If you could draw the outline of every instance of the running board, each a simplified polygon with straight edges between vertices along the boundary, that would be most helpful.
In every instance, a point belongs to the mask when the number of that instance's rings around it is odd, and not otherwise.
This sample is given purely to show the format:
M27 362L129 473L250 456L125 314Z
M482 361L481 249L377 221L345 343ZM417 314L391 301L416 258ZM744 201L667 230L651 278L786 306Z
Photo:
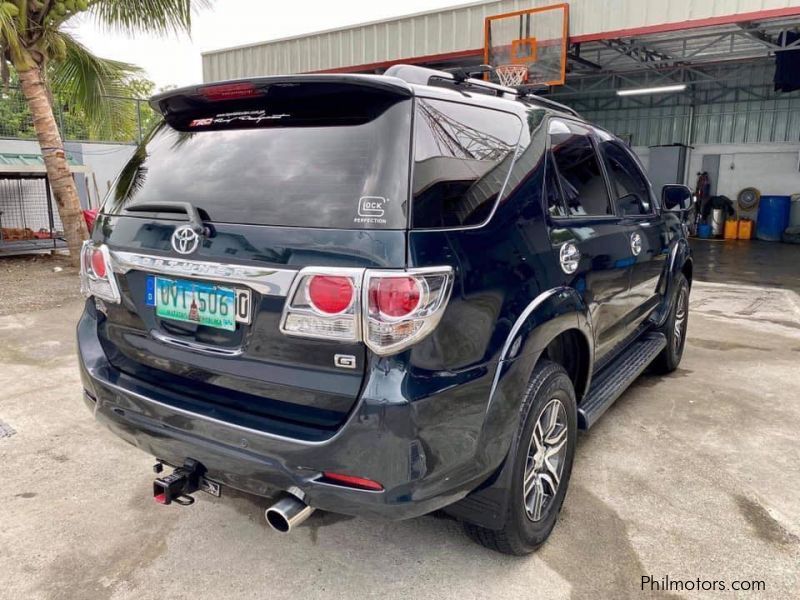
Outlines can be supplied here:
M585 430L593 426L604 413L647 367L653 360L666 346L667 341L663 334L656 332L650 332L635 341L610 363L593 379L590 390L578 408L578 427Z

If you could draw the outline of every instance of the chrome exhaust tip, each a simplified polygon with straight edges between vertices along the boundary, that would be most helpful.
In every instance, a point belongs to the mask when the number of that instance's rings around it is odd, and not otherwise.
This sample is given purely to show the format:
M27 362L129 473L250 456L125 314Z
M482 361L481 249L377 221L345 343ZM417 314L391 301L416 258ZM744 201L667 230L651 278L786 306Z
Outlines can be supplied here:
M293 529L301 524L313 513L315 509L292 495L287 495L270 507L265 512L265 517L267 522L274 531L289 534Z

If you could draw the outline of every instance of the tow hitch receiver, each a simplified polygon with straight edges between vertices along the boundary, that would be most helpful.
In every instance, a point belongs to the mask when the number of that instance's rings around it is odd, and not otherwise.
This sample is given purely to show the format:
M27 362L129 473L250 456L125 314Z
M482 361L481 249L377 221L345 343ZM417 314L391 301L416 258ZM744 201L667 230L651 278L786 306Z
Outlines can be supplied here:
M194 498L190 495L200 488L204 469L200 463L191 459L187 459L183 466L175 469L171 474L155 479L153 486L153 493L155 501L161 504L168 505L174 502L183 506L194 504ZM160 463L153 469L159 472L161 467Z

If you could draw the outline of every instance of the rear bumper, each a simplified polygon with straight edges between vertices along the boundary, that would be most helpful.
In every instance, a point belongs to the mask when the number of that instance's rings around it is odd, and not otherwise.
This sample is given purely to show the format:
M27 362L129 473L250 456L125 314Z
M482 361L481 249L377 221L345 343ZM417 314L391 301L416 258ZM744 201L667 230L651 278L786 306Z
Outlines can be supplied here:
M476 456L485 411L472 410L460 415L448 409L465 406L463 388L459 394L445 392L411 402L401 395L401 388L391 372L371 375L360 400L344 425L331 438L317 442L306 442L232 424L184 409L187 399L121 373L108 362L97 335L97 322L92 310L85 311L78 326L78 347L85 402L97 419L119 437L168 464L181 465L189 457L203 464L208 478L230 487L264 497L295 486L304 492L306 502L315 508L344 514L402 520L423 515L458 501L491 474L493 466L482 465ZM380 492L357 490L317 481L323 471L350 474L380 482L385 488ZM484 368L487 373L466 386L486 402L492 371Z

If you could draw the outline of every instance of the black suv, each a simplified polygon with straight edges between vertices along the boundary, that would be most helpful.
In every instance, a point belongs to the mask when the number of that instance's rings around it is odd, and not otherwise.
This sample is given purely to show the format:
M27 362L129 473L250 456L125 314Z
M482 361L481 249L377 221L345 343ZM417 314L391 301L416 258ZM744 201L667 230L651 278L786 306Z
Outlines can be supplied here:
M578 429L589 429L648 364L661 373L676 369L684 348L692 262L683 222L692 197L687 187L669 185L657 199L636 157L623 142L554 102L479 80L418 67L394 66L384 76L310 75L262 78L185 88L156 96L151 103L164 117L137 149L112 188L82 255L82 285L88 300L77 330L86 405L113 433L157 458L154 470L175 469L153 482L157 502L190 504L197 489L223 496L227 486L262 496L281 495L265 516L274 529L288 532L316 509L361 516L405 519L444 509L462 520L470 537L498 551L523 555L543 543L553 528L568 486Z

